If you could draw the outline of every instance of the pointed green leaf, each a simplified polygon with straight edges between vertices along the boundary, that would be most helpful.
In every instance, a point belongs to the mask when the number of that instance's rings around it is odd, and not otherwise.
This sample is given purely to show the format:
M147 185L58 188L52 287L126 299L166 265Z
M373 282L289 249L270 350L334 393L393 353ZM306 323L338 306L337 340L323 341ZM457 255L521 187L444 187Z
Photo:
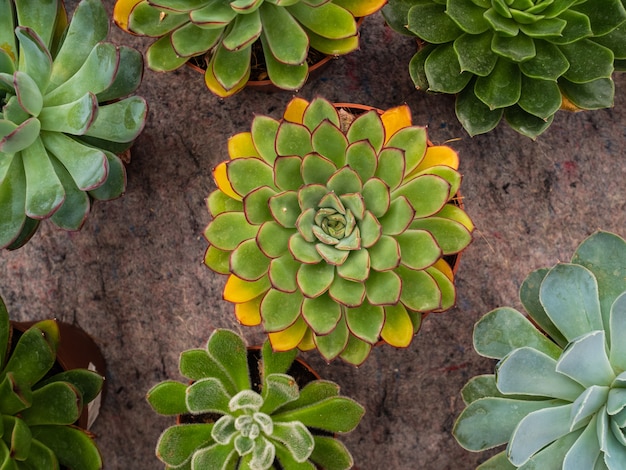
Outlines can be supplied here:
M461 71L466 71L481 76L486 76L491 73L497 61L498 56L492 51L491 45L493 34L490 30L480 34L464 34L458 37L454 42L453 47L458 57ZM450 4L462 4L464 2L454 1Z
M52 426L39 426L32 428L33 438L39 441L52 450L58 459L60 464L69 468L80 468L88 470L97 470L102 468L102 458L96 445L90 435L81 429L68 426Z
M213 425L201 423L203 424L190 424L171 426L164 431L157 442L156 449L157 457L165 463L171 466L179 466L190 460L199 446L208 445L214 442L211 433ZM209 468L220 468L218 467L206 467Z
M34 391L32 396L33 400L31 406L20 413L21 418L30 426L47 425L68 425L74 423L78 418L82 409L82 401L79 392L67 382L52 382Z
M241 242L255 237L258 231L258 226L250 225L247 221L244 214L240 212L225 212L215 217L208 226L205 232L205 237L210 243L223 250L234 250Z
M357 35L357 25L354 17L350 12L339 5L329 2L324 2L317 6L311 6L304 2L296 2L287 9L302 25L320 36L330 39L341 39Z
M277 154L287 156L294 155L303 157L312 152L311 135L308 129L304 125L283 121L277 131L275 146Z
M288 293L282 292L275 289L270 289L262 300L260 310L265 330L269 332L281 331L285 329L295 322L299 316L303 300L303 296L301 292Z
M351 144L346 151L346 164L358 174L362 181L366 182L373 177L377 167L377 156L371 144L367 141L359 141Z
M605 334L603 330L600 331L594 331L576 339L569 344L559 359L556 368L557 371L571 378L586 387L590 387L594 385L600 385L609 386L614 380L616 375L607 356L605 346Z
M42 39L36 32L31 29L26 29L24 24L16 28L15 33L20 45L19 64L19 69L28 75L36 83L39 90L43 92L49 83L52 65L52 59L49 51L45 44L45 39Z
M360 282L364 281L368 278L370 271L370 257L368 251L364 249L351 251L345 262L338 266L337 267L337 274L346 280Z
M27 185L26 190L26 214L33 218L44 218L51 215L54 211L58 209L63 202L65 197L65 192L61 183L55 173L46 150L40 138L38 138L33 144L22 151L25 172Z
M298 421L286 422L288 423L278 422L274 423L274 431L272 435L272 439L276 439L289 449L291 456L298 462L305 462L308 458L313 450L315 444L311 433L304 424Z
M431 91L455 94L463 90L472 78L472 74L462 70L459 60L451 42L437 47L429 55L425 61L424 68L430 92Z
M309 185L312 184L326 184L330 178L337 170L337 168L333 162L315 153L311 153L303 158L301 168L302 178L305 184Z
M339 128L330 122L326 121L322 121L317 128L313 131L312 138L312 142L313 150L329 160L338 168L344 166L346 162L346 151L348 143L346 137Z
M302 307L302 316L307 323L317 335L325 335L332 331L336 326L342 314L341 306L327 295L321 295L315 298L305 298Z
M36 118L33 117L16 126L9 121L3 121L3 132L5 135L0 141L0 152L10 154L19 152L33 145L38 139L40 131L40 121Z
M298 196L296 192L292 191L288 191L286 192L280 193L270 198L269 202L270 210L274 219L284 228L295 228L297 220L301 213L300 207L298 201Z
M156 412L163 415L173 415L182 414L187 412L186 397L187 385L176 381L171 381L167 380L160 383L150 389L145 397L149 403Z
M308 264L321 262L322 258L315 245L306 241L298 232L289 238L289 250L295 259L302 263L306 263Z
M207 413L216 413L225 414L229 412L229 402L231 397L219 379L212 377L197 380L186 389L186 406L189 412L196 414Z
M342 317L338 322L335 328L329 333L325 335L314 335L315 344L321 355L328 361L330 361L337 357L345 348L347 344L349 336L349 331L344 317Z
M268 164L273 164L276 158L276 149L275 145L277 134L279 127L279 122L267 116L259 115L253 119L251 127L251 133L254 145L259 154Z
M437 283L431 275L424 271L416 271L401 265L393 271L402 279L402 291L400 299L407 309L419 312L425 312L435 310L441 306L441 293Z
M221 366L231 378L237 391L245 390L251 388L248 369L247 354L247 348L242 338L232 331L226 330L215 330L211 335L207 343L207 350L211 358Z
M283 190L297 190L304 184L301 172L301 168L303 161L301 157L297 156L283 156L276 158L274 164L274 181L277 187Z
M339 440L330 437L314 435L315 446L310 458L314 462L323 468L329 470L340 470L353 467L353 459L348 450Z
M396 189L402 181L403 178L406 173L406 163L404 153L398 149L386 148L380 152L379 157L378 167L376 171L375 176L380 179L392 190Z
M97 116L91 127L87 130L86 135L115 142L131 142L140 134L144 127L147 114L147 104L144 98L137 96L133 96L119 101L99 107Z
M517 64L503 59L499 59L494 67L493 71L487 77L477 77L474 89L476 96L492 110L509 106L517 103L521 95L521 73Z
M380 333L384 324L385 316L383 307L377 305L373 305L368 302L365 302L357 308L347 308L345 317L347 322L348 327L351 333L361 339L371 344L375 344L380 338Z
M217 80L226 90L230 90L234 88L250 74L250 65L252 50L251 46L246 47L234 51L226 49L223 44L219 44L212 56L209 67L212 67L215 76Z
M65 198L61 207L53 213L50 219L57 227L68 230L77 230L81 228L88 214L90 207L89 197L86 192L79 189L66 168L55 158L51 157L51 162L55 172L65 191Z
M330 432L348 432L354 429L360 421L365 411L363 407L353 400L345 397L330 397L313 404L293 410L273 415L274 421L282 423L296 420L308 427L320 429Z
M255 239L248 239L239 244L232 253L230 257L230 267L232 272L240 278L249 281L255 281L267 274L270 264L270 260L260 249Z
M272 168L262 160L254 157L247 158L239 158L229 161L227 167L227 172L228 180L236 193L243 197L255 189L266 186L274 189Z
M430 3L417 4L411 8L408 13L408 29L419 37L430 43L439 44L452 41L462 34L463 31L459 28L452 18L445 13L445 5L432 2Z
M492 110L475 95L471 82L457 97L455 105L455 109L457 117L467 132L472 136L488 132L496 127L500 121L504 111L501 109Z
M321 262L316 264L302 264L299 269L297 275L297 280L298 286L302 292L306 297L313 298L317 297L324 293L332 283L335 276L335 266Z
M279 7L266 1L259 10L263 27L263 32L262 36L263 40L268 46L266 50L271 51L271 55L278 61L282 63L295 65L304 63L308 52L308 39L306 34L298 23L288 11L287 9ZM287 37L291 39L288 42L283 39Z
M277 258L286 254L288 250L289 242L290 237L296 232L292 229L286 229L278 224L277 222L272 221L262 224L256 238L260 248L269 258Z
M121 196L125 190L126 184L126 172L124 164L120 158L111 152L105 151L105 154L107 158L108 174L106 181L102 185L95 189L89 191L90 196L98 200L110 200Z

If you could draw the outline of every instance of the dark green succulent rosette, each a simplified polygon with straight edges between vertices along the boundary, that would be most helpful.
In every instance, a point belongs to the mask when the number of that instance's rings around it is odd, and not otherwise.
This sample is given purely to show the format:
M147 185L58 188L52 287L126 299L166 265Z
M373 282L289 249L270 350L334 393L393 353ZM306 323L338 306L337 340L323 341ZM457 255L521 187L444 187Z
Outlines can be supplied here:
M142 56L137 50L106 42L109 26L108 16L100 0L83 0L76 9L70 24L62 1L35 2L0 0L0 247L19 248L36 232L41 219L49 219L57 226L66 230L80 230L89 211L92 200L107 200L120 196L124 192L126 180L124 165L118 156L128 148L143 128L147 111L145 99L132 95L140 83L143 71Z
M626 3L621 0L391 0L382 11L388 23L398 32L415 35L425 43L410 62L410 74L417 87L429 91L456 94L456 113L463 126L472 135L489 132L504 118L512 128L524 135L534 138L546 130L561 107L580 110L588 110L612 107L614 97L614 84L612 77L614 70L624 70L626 57Z

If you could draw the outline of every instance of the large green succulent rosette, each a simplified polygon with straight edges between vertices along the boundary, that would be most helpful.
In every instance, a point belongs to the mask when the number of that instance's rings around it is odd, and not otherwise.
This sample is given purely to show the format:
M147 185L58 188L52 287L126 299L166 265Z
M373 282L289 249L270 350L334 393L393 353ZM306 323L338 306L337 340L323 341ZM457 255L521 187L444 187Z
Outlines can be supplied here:
M587 110L612 107L614 97L614 83L611 77L615 69L624 70L626 55L626 3L622 0L390 0L383 12L389 24L397 31L416 36L426 43L410 61L410 75L418 88L435 92L456 94L456 111L458 118L469 134L474 135L490 131L504 118L512 128L524 135L534 138L547 129L564 102L568 108Z
M145 99L132 95L141 82L143 68L142 55L136 50L106 42L109 26L107 14L100 0L82 0L68 25L63 2L58 0L44 2L0 0L0 247L19 248L34 234L42 219L49 219L60 228L67 230L80 230L89 211L92 199L107 200L120 196L124 192L126 180L124 165L118 155L127 149L143 128L147 110Z
M485 315L474 327L474 346L480 355L498 359L495 374L475 377L464 387L462 394L467 406L458 418L453 431L458 442L468 450L479 451L506 444L506 449L481 465L481 469L547 468L620 470L626 468L626 320L626 242L615 234L598 231L578 247L570 263L560 263L550 269L540 269L530 274L521 287L521 300L530 318L511 308L499 308Z
M418 329L424 313L449 309L456 301L453 271L444 256L458 254L471 242L472 222L455 201L461 181L457 153L447 146L428 145L425 127L412 126L408 106L395 107L380 114L373 109L350 121L329 102L318 97L310 103L298 97L290 102L281 121L265 116L256 116L250 132L238 134L229 140L230 161L219 164L213 172L218 188L208 197L208 207L213 219L204 233L210 245L204 261L214 271L228 275L223 298L234 303L237 319L244 325L263 325L275 350L316 349L329 361L338 357L356 365L364 361L375 343L382 341L397 347L407 347Z

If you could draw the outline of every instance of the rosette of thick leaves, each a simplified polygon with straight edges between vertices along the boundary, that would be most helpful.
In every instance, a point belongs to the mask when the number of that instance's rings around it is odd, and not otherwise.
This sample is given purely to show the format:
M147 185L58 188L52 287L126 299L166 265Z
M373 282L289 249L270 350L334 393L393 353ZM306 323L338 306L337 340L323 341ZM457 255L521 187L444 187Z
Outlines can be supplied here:
M108 200L121 195L125 188L125 168L117 154L127 149L143 128L147 110L146 102L138 96L123 97L132 93L139 85L142 75L142 58L140 52L127 47L119 47L104 41L108 33L108 19L105 9L99 0L84 0L78 6L69 25L63 4L60 0L45 2L14 2L10 0L0 0L0 157L0 247L16 248L24 244L36 230L40 220L48 218L58 227L68 230L80 229L89 211L91 199Z
M398 31L415 35L428 43L411 59L410 72L417 88L439 92L457 94L456 110L459 120L471 135L488 132L498 124L503 116L512 128L525 135L534 138L547 129L565 99L566 107L578 109L597 109L613 106L614 83L611 77L615 67L623 68L626 57L626 12L624 0L441 0L391 0L383 10L388 23Z
M154 70L169 71L179 68L192 57L206 54L205 84L212 92L221 97L230 96L243 88L250 78L252 64L256 61L265 63L268 77L277 87L294 91L302 87L308 76L307 58L309 47L328 55L344 55L358 48L357 22L354 17L362 17L378 11L386 0L241 0L227 1L201 0L117 0L113 17L121 28L132 33L157 38L147 51L148 66ZM263 54L252 47L260 42Z
M460 444L469 450L478 451L508 443L507 448L480 466L484 469L532 468L593 469L619 470L626 468L626 269L626 241L613 234L599 231L582 243L576 251L571 263L561 263L552 268L534 271L521 286L521 300L531 319L546 333L547 337L519 312L511 308L499 308L485 315L474 327L474 345L480 355L499 359L495 374L475 377L464 388L462 394L467 406L458 419L453 432Z
M470 243L473 226L466 214L453 201L461 183L457 154L447 146L428 146L425 128L411 125L410 111L405 105L380 114L372 109L343 126L337 109L321 97L309 103L298 98L291 101L281 122L266 116L255 117L250 132L240 133L229 140L230 161L219 164L213 173L218 187L208 198L208 209L214 218L204 233L210 245L204 261L212 270L229 275L223 298L235 303L236 317L245 325L262 324L276 350L317 348L328 361L338 356L359 365L379 339L398 347L407 346L420 325L422 313L447 309L455 303L453 273L443 256L458 253Z

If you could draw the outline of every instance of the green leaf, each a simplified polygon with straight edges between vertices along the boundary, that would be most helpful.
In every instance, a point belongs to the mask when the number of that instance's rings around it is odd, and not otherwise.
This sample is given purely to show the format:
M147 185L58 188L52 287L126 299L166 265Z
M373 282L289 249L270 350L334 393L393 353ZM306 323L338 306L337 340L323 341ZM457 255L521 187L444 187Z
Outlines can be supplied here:
M161 17L162 10L153 6L147 2L139 2L132 10L128 22L130 30L134 33L150 37L166 38L169 43L169 33L188 22L190 18L189 13L178 13L174 11L170 11L165 16Z
M251 387L248 369L247 354L247 349L245 343L242 338L232 331L218 329L213 332L207 343L207 350L211 358L222 367L231 379L236 391L250 389Z
M543 119L526 112L518 105L505 109L504 113L507 123L515 130L521 134L534 139L548 128L554 119L554 114L546 119Z
M121 159L116 155L105 150L109 170L108 171L108 176L105 182L97 188L89 191L89 195L95 199L100 200L110 200L121 196L125 190L126 182L126 173L124 165Z
M36 83L30 76L25 73L20 71L16 71L13 76L15 91L20 106L29 114L34 116L38 116L42 109L43 105L43 97Z
M613 71L613 63L614 57L611 50L598 44L591 40L584 39L574 43L560 46L560 50L564 54L570 65L568 70L562 76L569 81L575 83L587 83L597 79L606 78L610 78Z
M167 72L175 70L183 66L190 58L185 56L180 56L174 48L169 36L163 36L149 46L146 52L146 58L149 68L155 71Z
M512 351L499 362L496 367L496 378L498 390L504 394L515 394L555 398L573 402L580 396L584 389L579 383L556 371L557 361L549 356L530 347L522 347Z
M250 46L233 51L227 49L220 43L217 47L211 58L211 62L207 65L212 68L214 74L217 80L226 90L230 90L234 88L250 74L252 48Z
M218 444L211 445L213 446L203 448L194 453L191 465L191 468L209 468L217 470L226 470L233 467L237 461L238 455L232 445L223 446Z
M334 165L338 168L345 165L345 157L348 144L346 137L340 130L340 129L330 122L326 121L322 121L313 132L312 137L312 142L313 150L322 156L333 162Z
M461 393L464 403L467 405L481 398L492 397L503 397L496 385L495 375L491 374L484 374L472 377L463 387Z
M316 264L302 264L299 269L297 275L297 282L300 289L305 296L311 298L317 297L326 291L333 281L334 278L335 266L321 262Z
M400 248L397 241L392 236L382 235L376 244L369 248L370 259L371 263L371 268L377 271L386 271L397 267L400 261ZM374 273L370 272L370 276Z
M346 280L360 282L366 280L370 271L370 260L368 251L363 249L358 250L352 250L344 263L337 266L337 274Z
M68 425L74 423L78 418L82 410L82 401L80 393L72 386L66 382L52 382L34 391L32 397L33 400L31 406L20 413L21 418L30 426L47 425Z
M315 344L321 355L328 361L330 361L337 357L345 348L348 342L349 332L345 319L342 317L337 324L335 328L329 333L325 335L314 335ZM293 418L286 418L283 420L288 421ZM277 419L275 414L274 419ZM299 410L293 410L297 412Z
M26 120L17 126L9 121L2 121L3 127L2 131L7 134L0 140L0 152L8 154L16 153L25 150L34 144L38 139L40 131L40 121L36 118L33 117Z
M298 23L288 11L284 8L273 5L266 1L259 10L263 27L262 37L267 46L267 50L271 51L271 55L279 62L286 64L298 65L304 63L306 59L308 50L308 39L306 34ZM289 41L284 40L289 37Z
M363 140L368 140L376 152L376 154L380 152L384 143L385 135L384 127L381 119L377 112L372 110L358 116L351 124L346 134L349 143L352 143Z
M521 420L530 413L538 410L549 409L563 403L559 400L529 401L495 397L488 397L476 400L469 404L458 417L452 432L457 441L463 448L473 451L480 451L496 447L509 441L513 432Z
M251 133L254 145L264 161L270 164L273 164L277 156L275 146L276 137L279 127L279 122L267 116L259 115L253 119L251 127Z
M509 37L516 36L519 32L519 24L509 16L509 17L502 16L495 7L491 7L484 13L484 17L490 24L492 29L498 33ZM493 1L493 5L497 5L497 3Z
M303 296L301 292L287 293L279 291L275 289L269 289L261 304L260 310L265 330L269 332L281 331L285 329L295 322L299 316L303 300Z
M232 253L230 257L230 266L233 273L242 279L250 281L255 281L267 274L270 264L270 260L260 249L255 239L250 239L242 242Z
M287 253L282 256L274 259L270 262L268 274L273 287L283 292L294 292L299 288L296 279L298 270L301 265L298 261L294 260L291 254ZM269 240L268 243L272 243Z
M303 117L303 124L313 133L319 125L327 121L328 124L332 124L336 130L340 125L340 121L338 113L334 106L328 101L328 100L317 97L319 98L314 98L306 108Z
M298 232L289 238L289 250L295 259L302 263L317 263L321 261L322 257L318 252L315 245L306 241Z
M353 400L345 397L330 397L313 404L286 412L279 412L273 415L274 421L279 422L299 421L306 426L324 430L330 432L348 432L354 429L360 421L365 411L363 407Z
M486 32L491 27L484 16L485 9L471 2L467 2L462 0L451 0L447 2L446 13L463 31L472 35L479 35Z
M408 13L414 2L411 0L394 0L391 2L387 2L381 11L386 23L396 32L403 35L412 36L412 35L407 29L408 17Z
M229 403L231 396L218 378L210 377L197 380L186 389L185 397L187 410L194 414L214 413L225 414L229 413ZM181 390L177 389L173 391L180 393ZM180 404L174 403L178 406Z
M143 130L147 114L147 104L144 98L137 96L132 96L125 99L118 101L99 107L97 116L91 127L87 130L86 135L115 142L132 142Z
M596 279L590 271L579 265L561 263L552 268L543 279L540 289L540 300L548 316L569 342L576 338L591 331L603 329L603 321L598 296L598 287Z
M381 331L385 320L385 314L382 306L373 305L365 301L362 305L354 308L347 308L345 317L347 322L348 327L351 333L361 339L371 344L375 344L379 340Z
M454 41L453 46L457 56L460 67L460 71L466 71L479 76L486 76L491 73L497 61L498 57L492 50L491 46L493 35L489 30L479 35L472 34L464 34L460 36Z
M187 58L205 53L213 48L221 37L223 32L221 28L209 29L200 27L192 23L187 23L171 33L171 43L173 51L181 58ZM236 49L235 47L229 48L225 41L221 44L232 50ZM248 18L247 14L246 16L239 16L236 18ZM243 43L239 47L243 47L248 44Z
M246 215L249 222L254 225L260 225L266 222L272 221L272 215L269 206L269 199L277 193L274 190L266 186L262 186L253 190L246 195L243 200L243 208L241 208Z
M24 387L15 382L14 374L10 372L4 375L4 377L0 385L0 412L4 415L15 415L32 405L32 392L30 387ZM0 432L2 429L1 422L0 424Z
M274 181L277 187L282 190L288 190L295 191L299 189L304 183L301 171L302 159L297 156L283 156L276 158L274 164Z
M36 83L39 90L43 92L49 83L52 65L52 59L49 51L41 37L37 35L35 31L27 29L22 25L15 28L15 34L18 39L20 45L19 64L19 70L27 74Z
M25 202L25 181L21 155L18 155L11 159L4 179L0 184L0 246L5 247L9 245L15 240L17 240L23 227L25 227L26 216L24 212Z
M390 204L390 195L388 186L380 179L376 178L369 178L363 186L363 189L361 193L366 209L371 212L374 216L378 218L384 215L389 210Z
M310 131L303 125L285 121L280 124L277 132L275 144L278 155L292 156L292 155L304 157L312 151L311 136Z
M543 38L550 40L554 37L560 36L567 25L565 20L558 18L543 18L543 19L527 24L520 24L520 29L525 35L535 39L539 38Z
M245 158L239 158L229 161L227 165L227 177L234 191L242 197L259 188L264 187L274 188L274 176L271 166L260 159L255 157L249 157Z
M549 80L527 78L524 74L522 77L522 85L520 98L518 104L525 111L533 115L543 119L547 119L558 111L562 102L562 96L559 88L556 82Z
M602 329L598 331L593 331L573 340L568 346L560 357L556 367L557 371L571 378L586 387L590 387L594 385L610 386L615 378L615 374L606 352L605 333Z
M32 465L35 468L44 468L55 469L59 468L59 463L53 451L37 440L31 442L30 450L28 456L28 464Z
M432 51L424 63L424 68L429 88L429 91L448 93L454 94L459 92L464 89L472 78L472 74L462 71L456 51L454 50L453 43L449 43L444 45L439 46Z
M428 142L426 127L412 126L403 128L396 132L386 143L386 147L398 148L404 152L405 164L404 174L407 175L417 167L422 161L425 155Z
M575 10L586 15L590 21L594 36L600 36L609 33L619 26L626 22L626 8L621 0L605 0L592 4L585 2L576 5Z
M313 184L326 184L330 178L337 170L337 168L333 162L315 153L310 153L301 160L301 166L300 170L303 183L308 185Z
M280 193L270 198L269 203L273 218L284 228L295 228L297 220L301 213L297 193L293 191L288 191L286 192Z
M223 250L234 250L241 242L255 237L258 231L258 226L250 225L247 221L244 214L240 212L225 212L214 218L208 226L204 234L209 243Z
M593 41L609 49L613 52L616 59L626 59L626 22L614 30L612 32L602 36L597 36L593 38ZM616 70L619 70L615 63Z
M164 431L157 442L156 449L157 457L168 465L176 467L181 465L190 460L198 447L210 445L214 442L211 433L213 424L190 424L171 426Z
M302 307L302 316L306 322L316 334L321 335L327 334L335 328L340 319L342 314L342 310L340 305L327 295L321 295L315 298L305 298Z
M521 95L521 74L518 65L507 60L500 58L497 62L492 72L486 77L478 77L475 84L474 91L477 97L491 109L495 109L507 107L517 103Z
M37 384L38 388L49 383L56 382L66 382L78 390L81 396L84 405L94 400L102 390L104 378L96 372L88 369L72 369L57 374Z
M69 468L79 468L87 470L98 470L102 468L102 458L92 438L84 431L78 428L67 426L38 426L31 429L34 438L52 450L58 459L59 463Z
M437 283L431 275L424 271L416 271L401 265L393 271L402 279L402 291L400 299L402 303L407 309L418 312L426 312L438 309L441 305L441 293Z
M486 314L475 324L473 336L473 343L477 353L485 357L501 359L514 350L521 347L530 347L547 355L552 358L557 359L562 352L560 348L537 330L520 312L508 307L501 307Z
M229 32L224 37L222 44L226 49L234 51L250 46L260 37L262 30L261 18L258 10L255 10L247 14L237 15ZM209 29L197 28L207 33L200 33L205 34L210 33L215 37L214 42L219 38L220 29ZM193 42L193 37L190 35L189 39ZM210 49L211 45L204 50ZM173 35L177 34L178 30Z
M279 422L274 423L274 431L271 437L282 443L290 452L293 458L298 462L305 462L309 457L315 445L313 436L306 426L297 421L285 423Z
M430 217L423 219L415 219L411 225L411 230L424 230L429 232L434 238L437 244L441 249L444 255L461 252L471 241L471 234L464 225L452 220L438 217Z
M402 181L403 177L404 177L406 164L404 153L400 149L386 148L379 153L378 166L375 175L375 177L379 178L392 190L396 189Z
M418 229L409 229L395 237L400 247L401 259L401 264L415 270L420 270L432 265L442 256L442 251L432 234L424 230Z
M536 52L533 39L523 34L512 37L510 37L495 34L491 45L493 52L501 56L508 58L517 63L523 62L535 56Z
M277 441L273 441L276 453L275 458L280 464L284 468L292 468L295 470L315 470L315 465L308 460L301 463L297 462L288 449Z
M573 83L564 79L559 80L559 85L563 94L578 107L584 109L599 109L612 107L614 100L614 83L612 79L602 78L588 83L580 84Z
M426 174L417 177L402 185L391 194L392 202L393 206L397 198L404 196L415 211L414 218L428 217L436 213L447 203L450 191L450 184L442 178L436 175L430 175ZM383 218L387 217L391 211L391 206L390 210Z
M373 148L368 141L360 141L350 144L346 151L346 164L358 174L361 180L366 182L368 180L374 175L377 165L377 156Z
M427 42L435 44L443 44L454 40L463 33L451 17L446 14L445 6L434 2L432 3L418 3L409 10L408 15L408 29L419 37Z
M62 132L77 135L85 134L96 118L98 111L98 105L96 97L93 93L89 92L82 97L72 102L56 106L48 106L44 108L39 116L42 130L56 132Z
M292 376L282 373L273 373L265 376L263 386L263 403L258 412L270 415L277 409L288 403L292 402L298 398L299 394L299 389L298 385Z
M472 136L488 132L496 127L502 118L503 113L503 109L498 109L492 110L475 95L472 85L470 83L457 97L455 107L457 117L467 132Z
M354 16L347 10L332 2L324 2L318 6L312 6L308 5L304 2L297 2L286 9L304 26L320 36L330 39L341 39L357 35L357 25Z
M151 388L147 393L146 398L153 410L162 415L176 415L188 412L186 401L186 397L187 385L176 381L167 380L160 383Z
M8 445L10 442L10 451L11 461L22 461L28 458L32 442L32 435L29 427L23 420L18 417L8 416L2 416L3 438Z
M65 192L62 185L53 169L52 164L45 148L39 137L33 144L22 151L22 155L26 177L26 215L33 218L44 218L50 215L61 206L65 197Z
M625 347L624 343L620 340L626 329L626 295L622 294L616 299L611 308L609 328L610 326L610 333L609 337L610 343L610 355L611 363L615 368L625 369L626 361L626 354L624 354Z
M59 50L55 57L50 78L50 83L45 91L49 92L69 79L72 75L78 71L87 58L94 47L100 42L106 39L109 29L108 15L101 1L95 0L87 0L79 3L74 12L69 26Z
M321 436L314 436L315 446L310 459L321 467L327 470L344 470L353 467L353 459L346 447L338 440L331 437Z

